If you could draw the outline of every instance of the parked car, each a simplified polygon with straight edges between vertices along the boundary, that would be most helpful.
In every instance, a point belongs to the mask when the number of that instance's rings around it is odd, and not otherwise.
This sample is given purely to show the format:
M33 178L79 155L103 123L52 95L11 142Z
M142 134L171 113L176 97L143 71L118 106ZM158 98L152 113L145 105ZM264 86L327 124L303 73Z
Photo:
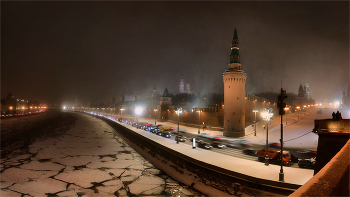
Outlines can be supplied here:
M314 158L306 159L300 159L298 162L298 166L301 168L313 168L314 170L316 159L316 157L312 157Z
M256 156L257 152L255 149L249 148L248 149L244 149L243 152L243 154L254 156Z
M144 129L144 128L146 125L146 123L142 123L141 121L141 123L139 122L136 127L139 129Z
M184 142L186 141L186 137L182 135L178 135L175 137L175 141Z
M161 136L168 138L172 137L171 136L170 132L162 132Z
M157 133L159 130L159 128L155 126L152 127L148 130L152 133Z
M198 142L198 147L205 149L211 149L212 147L212 146L205 142L200 142L199 144Z
M227 146L219 142L213 142L211 145L216 148L220 148L221 149L226 147Z

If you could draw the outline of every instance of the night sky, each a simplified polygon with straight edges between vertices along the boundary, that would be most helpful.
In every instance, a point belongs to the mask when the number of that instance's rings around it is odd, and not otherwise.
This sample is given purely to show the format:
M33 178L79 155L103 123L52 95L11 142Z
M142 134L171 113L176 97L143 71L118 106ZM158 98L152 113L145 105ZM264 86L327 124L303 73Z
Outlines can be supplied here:
M299 85L309 81L313 98L318 102L327 97L328 101L341 100L342 92L348 89L349 80L349 2L183 2L91 2L87 1L75 2L7 2L1 1L1 98L5 97L11 90L15 97L60 104L75 101L76 95L81 104L107 102L114 96L118 100L124 94L147 94L155 87L161 94L167 86L170 93L179 93L179 76L183 73L185 83L190 83L193 93L223 93L222 74L228 67L231 43L235 26L238 32L242 68L247 74L246 92L253 94L267 91L278 92L281 87L281 80L287 92L297 93Z

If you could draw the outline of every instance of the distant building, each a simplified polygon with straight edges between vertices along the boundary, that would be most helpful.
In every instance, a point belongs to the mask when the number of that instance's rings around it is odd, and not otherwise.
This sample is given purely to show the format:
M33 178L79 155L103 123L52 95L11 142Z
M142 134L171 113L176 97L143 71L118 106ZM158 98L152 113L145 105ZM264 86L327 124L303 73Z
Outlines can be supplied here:
M310 89L309 82L307 81L304 87L304 97L307 99L312 99L312 93Z
M180 76L179 91L179 93L185 93L184 88L184 81L182 73Z
M347 91L347 94L344 90L343 94L342 101L342 106L345 107L350 107L350 83L349 83Z
M172 99L168 91L167 87L166 87L163 94L160 98L160 105L172 105Z
M186 91L185 91L187 94L191 94L190 84L188 83L186 83Z
M295 105L301 107L305 105L310 105L315 103L315 102L312 98L312 93L310 89L310 85L308 81L305 84L304 88L301 83L298 89L298 93L297 97L295 101Z
M181 94L185 93L187 94L191 94L192 92L190 87L190 83L186 83L186 87L184 84L184 77L181 73L180 77L179 90L180 95Z
M10 92L7 96L5 100L1 103L1 114L23 114L28 112L29 111L29 107L28 100L15 98L13 94Z

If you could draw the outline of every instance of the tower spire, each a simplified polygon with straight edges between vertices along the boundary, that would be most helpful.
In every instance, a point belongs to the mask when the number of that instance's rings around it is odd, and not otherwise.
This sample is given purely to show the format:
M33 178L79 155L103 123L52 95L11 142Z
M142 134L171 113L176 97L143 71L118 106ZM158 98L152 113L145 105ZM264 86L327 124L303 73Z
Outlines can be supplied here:
M241 70L240 58L239 51L239 42L238 38L237 29L235 28L233 37L232 42L231 48L230 61L229 68L230 70L233 69Z
M237 29L235 28L233 37L232 41L231 52L230 59L230 63L240 63L239 46L239 42L238 38Z
M237 39L238 41L238 37L236 27L235 27L233 39Z

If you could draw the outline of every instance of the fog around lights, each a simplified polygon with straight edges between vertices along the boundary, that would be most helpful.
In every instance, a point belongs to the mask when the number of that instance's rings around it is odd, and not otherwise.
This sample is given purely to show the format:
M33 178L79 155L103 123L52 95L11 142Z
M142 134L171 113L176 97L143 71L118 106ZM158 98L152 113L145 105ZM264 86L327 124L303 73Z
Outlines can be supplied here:
M138 106L135 110L135 113L139 115L142 113L143 109L139 107Z

